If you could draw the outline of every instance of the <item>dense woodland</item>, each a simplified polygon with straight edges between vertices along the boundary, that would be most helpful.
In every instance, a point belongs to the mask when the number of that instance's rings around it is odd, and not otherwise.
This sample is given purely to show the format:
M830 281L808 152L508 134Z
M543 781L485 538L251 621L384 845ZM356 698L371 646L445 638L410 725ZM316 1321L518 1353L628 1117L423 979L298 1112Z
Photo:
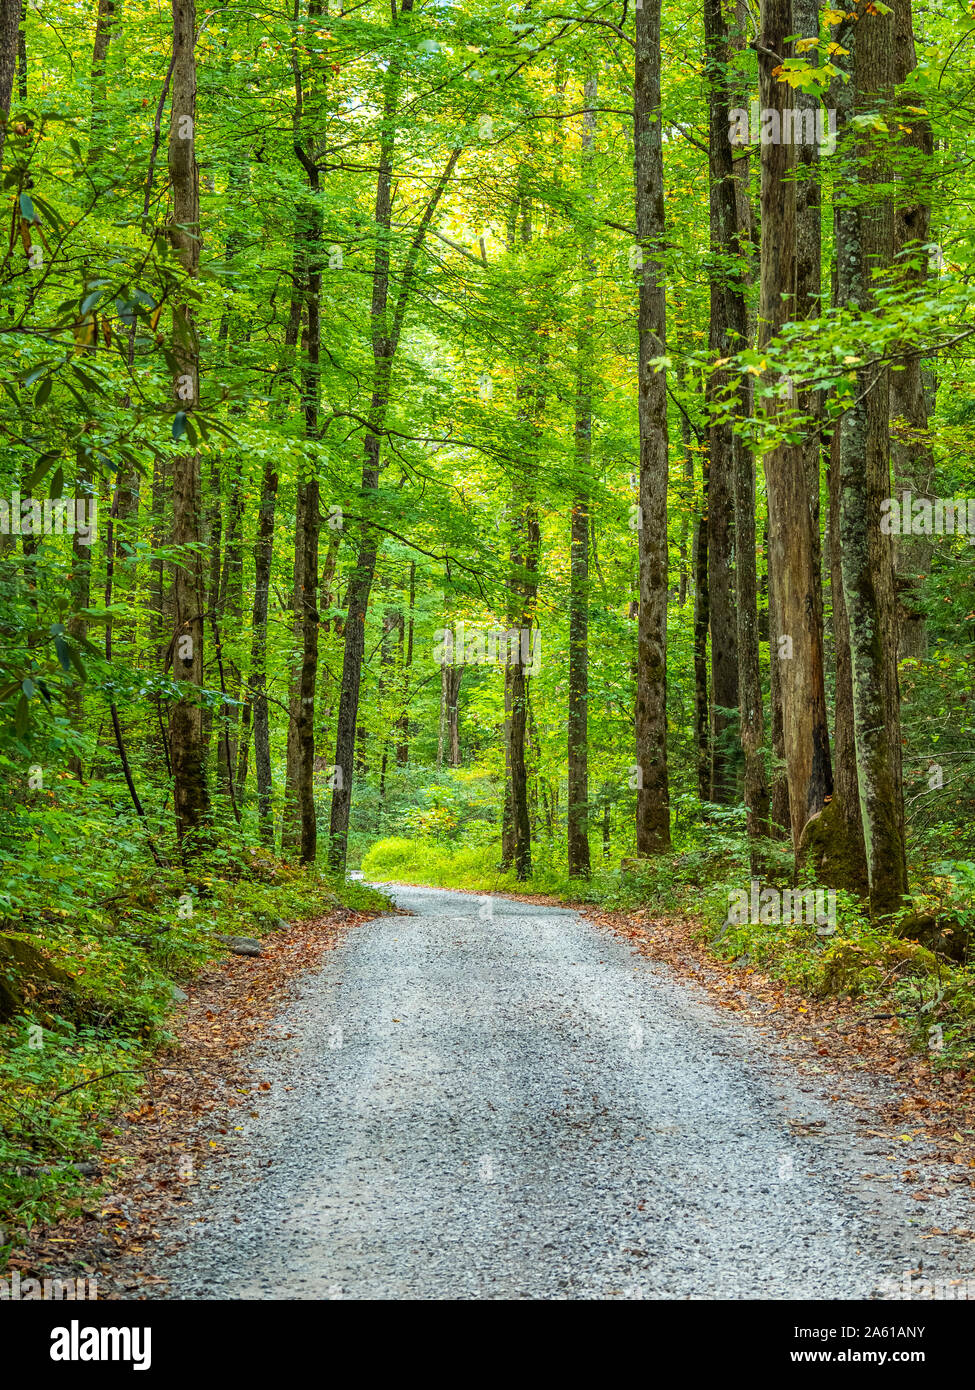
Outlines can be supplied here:
M821 8L804 0L512 4L443 0L196 7L192 0L0 0L0 90L3 226L0 267L0 908L9 1162L69 1149L101 1091L87 1089L74 1112L23 1110L23 1087L60 1089L104 1064L107 1049L148 1047L164 1025L172 978L214 952L212 930L254 912L293 916L330 893L352 901L347 871L652 902L682 900L721 923L731 885L808 883L841 891L836 934L742 925L730 950L785 961L805 987L911 986L921 1040L939 1019L956 1054L975 1047L967 935L975 922L971 714L975 590L975 403L974 10L953 0ZM62 1041L30 1051L29 1025Z

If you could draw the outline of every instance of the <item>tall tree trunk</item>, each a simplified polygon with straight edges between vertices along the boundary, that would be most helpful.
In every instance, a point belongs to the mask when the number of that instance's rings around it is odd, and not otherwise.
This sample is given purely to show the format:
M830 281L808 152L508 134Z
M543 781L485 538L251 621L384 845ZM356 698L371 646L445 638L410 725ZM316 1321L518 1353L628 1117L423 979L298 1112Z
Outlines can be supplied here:
M569 877L591 877L589 842L588 701L589 697L588 664L590 484L592 453L592 300L587 288L578 333L575 414L575 490L571 512L569 650L567 856ZM588 181L596 113L597 86L595 77L587 80L584 91L585 113L583 120L582 147ZM590 279L595 268L591 257L586 257L585 272Z
M6 131L5 119L10 112L17 61L21 10L21 0L0 0L0 166L2 162Z
M526 354L523 376L516 393L520 403L518 418L523 427L523 444L512 484L513 521L507 615L508 629L520 634L518 660L512 661L510 645L505 669L507 764L510 776L510 825L512 857L517 879L526 881L531 875L532 814L529 803L532 796L529 763L529 678L527 668L536 610L540 541L541 537L537 498L537 440L545 399L539 382L545 361L544 354ZM533 239L532 201L524 190L521 196L521 244L528 249ZM529 331L537 335L540 326L529 317Z
M732 473L735 525L735 596L740 734L744 758L744 788L752 869L757 873L764 861L760 843L768 833L769 793L764 750L764 722L758 627L754 457L737 433L732 439ZM726 273L724 288L724 313L730 349L737 352L747 346L748 320L744 289L750 254L749 226L744 220L748 207L736 166L744 160L734 160L730 134L731 82L729 67L732 40L720 0L705 0L704 15L709 87L710 131L709 163L716 192L717 214L721 246L738 248L740 270ZM751 393L746 381L741 379L736 406L738 416L745 420L751 413Z
M703 454L702 509L700 517L696 520L693 547L694 575L694 678L695 700L695 742L697 753L698 794L702 803L711 800L712 774L710 735L707 648L710 616L708 551L709 541L708 515L709 501L709 468L707 454Z
M440 700L439 707L437 757L436 764L438 772L443 769L448 737L448 710L450 695L450 671L452 667L452 656L449 662L445 653L442 659L441 666Z
M512 690L506 675L504 687L504 718L503 733L505 769L505 790L502 811L500 868L505 871L509 870L514 862L515 846L514 811L513 813L510 726L512 713Z
M204 591L201 560L197 548L200 537L200 463L198 453L190 448L173 460L174 523L172 541L181 554L174 571L172 656L174 676L181 688L171 716L171 748L177 833L182 846L204 829L209 807L199 694L203 679L204 631ZM198 173L195 152L196 82L195 47L195 0L172 0L173 34L172 108L168 150L173 212L169 232L175 251L188 278L197 278L200 250ZM199 346L189 302L178 298L173 307L174 325L173 353L177 368L173 394L186 416L199 404Z
M712 703L710 740L711 762L707 799L718 804L736 800L735 759L727 731L739 722L737 624L733 593L732 557L734 546L734 434L731 420L712 415L708 438L707 525L708 606L711 644ZM721 186L728 176L730 135L727 111L732 47L720 10L720 0L708 0L719 12L705 19L709 107L709 217L711 254L715 267L710 273L709 351L713 360L728 358L733 352L734 284L725 268L741 249L741 233L737 217L730 218L730 191ZM711 404L726 391L730 379L727 371L711 370L706 396Z
M118 22L117 9L117 0L98 0L98 6L91 72L91 107L90 130L87 162L89 170L96 170L104 152L107 116L107 60L112 37Z
M300 663L292 672L286 763L285 802L282 829L282 856L297 856L301 864L313 864L317 853L317 818L314 800L315 697L317 683L319 616L317 598L320 518L318 480L315 476L299 481L296 508L296 542L294 576L294 636ZM318 439L319 427L321 321L320 317L322 213L317 200L309 207L305 256L307 260L307 350L301 376L306 439ZM295 145L308 174L312 196L319 192L318 172L314 157Z
M399 737L396 748L396 760L398 766L407 766L409 762L410 721L408 707L410 675L413 663L416 587L416 564L414 560L410 566L408 617L406 625L406 648L402 671L402 695L404 703L403 711L397 724Z
M854 727L849 625L843 591L840 540L840 432L835 430L831 442L829 477L829 544L832 627L835 651L833 748L834 754L833 796L819 816L811 818L804 829L799 858L808 863L817 882L867 897L868 879L859 797Z
M818 445L811 460L808 447L781 444L764 454L769 517L770 660L781 706L781 744L788 789L788 819L796 852L807 820L820 812L832 790L825 689L820 571ZM793 118L801 109L788 85L778 79L776 55L784 55L794 28L792 0L763 0L760 46L760 101L763 111L777 114L779 138L762 144L761 295L759 313L759 349L778 334L786 321L816 310L814 283L818 288L818 210L809 204L811 177L800 184L804 206L801 228L797 227L796 151L801 129ZM773 413L786 414L799 404L789 378L774 378ZM801 265L803 302L799 303L797 277ZM817 32L818 12L804 17ZM803 256L797 259L797 231L801 233Z
M285 794L282 824L282 858L296 858L302 864L314 864L317 847L317 821L314 802L314 718L318 649L318 612L317 607L319 512L319 486L316 478L299 482L297 501L296 539L294 570L294 640L296 659L292 673L287 745Z
M707 521L708 525L707 550L712 689L711 702L709 798L711 802L728 804L736 800L735 758L728 731L738 724L737 708L738 687L737 621L732 596L733 496L733 441L730 425L721 422L710 429Z
M17 80L18 96L21 103L26 104L29 98L28 83L28 60L26 36L27 0L21 0L18 36L17 67Z
M459 698L464 669L462 665L451 669L451 679L448 700L448 735L450 758L450 766L455 767L461 766L459 731Z
M211 630L220 628L222 617L220 610L220 582L223 530L223 479L220 456L215 452L211 457L209 473L209 503L204 512L203 523L208 562L205 574L205 611L211 615ZM202 732L206 759L209 764L211 735L214 723L213 710L208 706L201 712Z
M236 639L241 627L243 608L242 512L243 506L242 477L243 461L236 459L228 503L227 532L218 598L219 628L224 646L222 666L227 700L222 704L220 712L218 746L218 779L223 792L229 799L234 800L238 765L241 671L237 661L229 654L225 644L228 632Z
M855 370L854 404L840 419L840 534L843 588L850 633L854 727L858 783L872 913L879 916L897 909L908 886L904 822L893 556L889 538L880 532L881 502L890 495L889 370L872 364ZM872 272L890 264L893 246L892 204L884 189L889 174L880 137L851 123L854 116L891 100L893 17L860 0L840 28L836 42L851 52L852 81L848 88L837 87L843 159L850 174L856 160L856 179L847 181L859 196L837 209L838 304L873 306Z
M318 610L320 494L316 465L312 462L310 476L299 477L296 498L296 531L293 586L293 633L294 663L291 670L281 854L305 865L314 864L317 852L317 817L314 795L315 734L315 703L318 669L319 614ZM323 154L320 110L305 110L305 75L296 51L292 55L295 96L293 119L293 149L308 179L308 193L296 222L296 253L300 258L306 329L300 379L305 438L311 442L319 439L323 209L320 198L320 159ZM311 21L322 13L319 0L310 0L308 14Z
M897 116L898 144L906 153L906 168L897 182L894 218L894 262L903 266L906 281L920 286L927 276L927 252L924 248L930 238L931 211L926 192L914 193L912 184L919 174L928 175L933 152L933 135L929 117L918 112L915 95L908 93L897 105L908 107ZM930 498L935 462L928 430L928 408L919 353L906 358L890 376L891 458L895 494L910 491L915 498ZM929 536L902 535L894 539L900 656L920 658L927 653L927 640L924 613L918 606L919 590L932 561L933 543ZM904 82L917 66L911 0L895 0L894 9L893 82L898 85ZM918 243L910 254L905 249L912 243Z
M274 452L270 450L264 464L260 506L254 550L254 595L252 613L252 639L249 682L254 736L254 756L257 793L258 832L261 843L271 849L275 841L272 803L270 733L266 685L267 681L267 630L274 523L278 478Z
M276 503L279 480L276 455L273 450L268 452L263 468L260 504L254 550L254 589L249 688L253 722L255 773L257 792L258 832L261 844L273 849L275 838L272 793L270 726L267 693L267 649L270 584ZM302 219L299 213L295 219L295 244L293 256L293 289L283 345L282 376L292 364L300 332L304 277L304 265L302 247Z
M637 241L641 251L638 318L639 360L638 368L640 456L639 606L635 725L638 778L636 821L637 855L647 855L668 849L670 844L669 789L667 759L667 626L668 570L667 519L668 448L666 373L650 364L666 353L666 304L663 265L665 222L660 94L661 71L660 0L651 0L636 11L634 98L634 168Z
M381 721L381 747L379 793L379 823L381 824L385 804L386 790L386 775L390 735L392 725L387 716L387 702L398 697L399 683L396 678L397 652L402 656L404 625L404 617L401 609L388 607L383 614L383 635L381 643L377 705Z

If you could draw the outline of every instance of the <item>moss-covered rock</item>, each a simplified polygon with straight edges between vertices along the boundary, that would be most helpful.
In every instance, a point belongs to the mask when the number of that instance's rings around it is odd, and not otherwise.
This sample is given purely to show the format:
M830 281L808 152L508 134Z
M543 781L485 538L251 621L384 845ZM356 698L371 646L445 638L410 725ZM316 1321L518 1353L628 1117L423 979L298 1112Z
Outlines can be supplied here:
M864 992L878 981L880 974L876 960L865 949L849 941L837 941L831 945L824 954L822 962L822 991L827 994L856 996Z
M906 978L915 977L926 977L938 972L938 960L934 953L919 943L903 939L891 942L884 948L883 965L886 970L896 970L899 975Z
M42 1013L48 1010L62 1014L74 1012L73 982L71 976L51 961L38 947L25 937L12 934L0 934L0 1021L5 1021L29 1008Z
M898 936L917 942L932 952L957 962L966 962L969 958L972 945L972 930L954 914L914 913L903 919L897 927Z

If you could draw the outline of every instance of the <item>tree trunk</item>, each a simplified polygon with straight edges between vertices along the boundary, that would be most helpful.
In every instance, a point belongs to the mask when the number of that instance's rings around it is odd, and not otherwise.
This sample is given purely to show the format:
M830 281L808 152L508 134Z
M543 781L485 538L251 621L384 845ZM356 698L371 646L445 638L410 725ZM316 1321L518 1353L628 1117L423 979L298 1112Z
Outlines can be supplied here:
M651 0L636 11L634 98L634 169L637 242L641 252L638 319L639 355L638 371L640 456L639 601L636 710L635 715L637 782L636 839L637 855L650 855L670 848L669 789L667 759L667 675L666 671L668 576L667 514L668 446L666 374L650 364L666 353L666 302L662 261L665 231L660 84L660 0Z
M459 697L464 669L462 665L451 669L451 676L448 695L448 727L450 758L450 765L455 768L461 765L459 733Z
M221 640L225 645L228 632L235 638L240 633L243 615L242 508L242 461L237 459L228 504L227 530L223 565L217 603ZM226 699L221 708L218 729L218 778L223 793L233 801L238 767L241 672L237 661L230 657L224 644L222 665Z
M98 6L91 72L91 108L90 131L87 161L89 170L96 170L104 152L106 133L107 80L106 73L107 61L111 40L118 22L116 0L98 0Z
M291 680L281 852L283 858L296 858L300 864L314 864L317 847L317 822L314 801L314 717L318 651L318 612L317 607L319 515L319 486L316 478L299 482L297 501L296 538L294 569L294 644L297 656Z
M773 744L784 759L788 801L788 819L773 795L775 816L790 826L796 852L806 822L822 808L832 789L824 674L822 608L820 576L818 444L807 447L781 444L764 454L769 521L770 660L782 725L773 729ZM796 183L798 127L793 117L801 108L790 87L777 79L775 54L783 55L795 27L791 0L763 0L760 58L761 107L778 115L780 139L762 144L761 290L758 341L760 350L779 332L786 321L819 309L812 295L818 284L818 210L809 204L811 177ZM799 404L790 379L775 377L772 414L787 414ZM797 226L797 186L802 187L803 222ZM801 266L803 302L799 304L797 278ZM804 18L816 32L818 13ZM801 261L796 254L800 230L803 250Z
M386 776L390 731L394 724L387 716L387 702L398 697L399 683L396 678L397 650L402 658L404 626L403 612L398 608L386 608L383 618L383 634L380 653L380 667L377 698L377 704L381 725L381 744L378 818L381 826L386 794Z
M182 556L174 566L172 655L174 678L185 691L175 702L171 719L171 742L177 834L186 854L189 841L203 830L209 807L199 694L203 679L204 629L204 594L202 563L196 547L200 539L200 455L189 449L173 459L174 544ZM173 36L172 109L168 153L173 209L169 235L187 277L196 279L200 258L198 174L195 153L196 66L195 61L195 0L172 0ZM173 352L177 367L174 391L181 410L188 416L199 402L199 348L191 308L179 298L173 306L174 330Z
M726 804L736 800L735 756L727 731L738 722L738 673L737 622L733 594L732 556L734 547L734 435L731 420L712 418L708 438L706 555L713 705L710 735L711 763L707 791L703 799ZM737 216L730 216L732 189L722 188L729 170L730 148L728 85L732 46L724 25L719 0L707 0L712 12L705 16L705 28L709 107L709 215L711 251L716 267L709 275L710 304L709 349L713 360L726 358L733 352L734 280L724 268L740 251L741 234ZM728 372L713 369L708 379L707 394L709 404L725 392L730 379Z
M296 504L296 540L294 574L294 637L300 664L292 671L286 763L285 800L282 827L282 857L297 857L300 864L314 864L317 850L317 817L314 799L315 704L318 664L318 559L320 524L319 483L315 476L299 481ZM307 348L302 374L305 438L317 440L320 393L321 212L317 201L308 212L304 253L307 271ZM296 144L296 150L308 174L312 195L319 192L318 171L313 156Z
M591 877L588 831L588 699L589 539L592 438L592 300L587 290L578 332L575 416L575 492L572 505L570 540L570 592L569 641L567 859L569 877ZM586 109L583 121L582 147L588 175L596 118L594 107L597 97L596 78L589 79L584 88ZM590 280L595 269L591 256L586 258L585 271Z
M252 614L252 639L250 669L250 695L254 736L254 756L257 793L258 831L261 843L271 849L275 841L271 791L270 734L266 688L267 672L267 627L275 509L278 480L275 457L272 450L265 461L254 551L254 596Z
M205 577L205 610L210 616L211 631L219 631L221 623L219 596L222 550L223 512L223 482L220 456L215 452L211 457L209 475L209 503L204 512L203 525L206 542L208 564ZM206 759L209 765L211 736L214 723L213 710L208 706L201 711L202 735Z
M416 585L416 562L411 562L410 569L408 617L406 627L406 647L402 677L402 695L404 703L403 711L397 724L399 738L396 747L396 760L398 766L408 766L409 760L410 721L408 706L410 675L413 663Z
M858 782L872 913L879 916L896 910L908 888L904 824L893 556L889 538L880 532L881 502L890 495L889 428L889 370L875 365L856 369L853 405L841 418L839 454L840 534L843 588L850 634L854 728ZM890 177L880 139L850 124L853 116L891 98L893 19L860 0L836 38L851 54L852 81L847 88L837 86L843 160L856 160L857 179L848 181L861 199L837 209L836 234L839 305L872 306L872 270L890 265L893 243L892 201L870 191Z
M769 794L764 752L764 721L759 649L755 509L755 472L753 455L737 434L732 437L732 461L735 526L735 604L738 662L738 689L740 732L745 765L744 784L748 835L753 873L762 867L761 841L768 834ZM748 322L744 288L750 250L749 229L744 220L747 211L730 139L731 81L728 66L732 43L720 0L706 0L704 12L710 100L710 166L717 197L717 213L721 246L737 247L741 265L737 274L727 273L724 294L729 347L734 352L747 346ZM751 414L751 393L745 378L740 379L736 412L743 420Z
M267 635L276 502L279 480L275 453L271 450L264 462L260 506L254 550L254 590L249 689L253 715L255 775L257 790L258 831L261 844L270 849L276 844L272 799L270 727L267 693ZM300 331L304 276L301 242L302 220L299 214L295 219L295 245L293 257L293 290L283 346L283 365L286 371L292 362Z
M910 491L915 499L930 498L935 461L928 431L928 410L920 355L912 355L902 362L902 369L890 373L891 459L895 494ZM912 175L929 162L933 154L933 136L929 118L919 113L910 93L898 103L909 108L897 116L898 145L910 153L907 177L898 178L894 217L894 262L903 266L906 282L921 285L928 273L926 244L930 241L931 209L924 199L911 191ZM918 606L919 589L930 567L934 543L929 536L902 535L893 539L895 559L900 657L922 658L928 649L924 613ZM894 7L893 81L899 86L917 66L911 0L896 0ZM910 243L918 243L910 253L905 252Z
M840 541L840 471L839 456L840 434L838 429L832 436L829 475L830 588L832 609L832 626L835 650L834 697L835 708L833 737L834 773L832 798L821 813L806 824L800 848L800 858L809 863L817 883L867 896L868 878L859 796L854 728L849 626L843 592Z
M533 447L530 441L524 451L522 468L515 480L515 515L514 538L510 554L511 572L509 583L508 628L519 636L517 659L513 661L509 643L508 660L505 670L505 706L508 716L506 729L507 763L510 779L510 825L512 857L517 879L524 880L531 876L531 827L528 802L528 772L526 764L529 678L527 671L527 656L531 648L537 588L540 530L535 494Z
M702 512L696 522L693 548L694 570L694 678L695 700L695 742L697 753L698 794L702 803L711 801L712 771L710 740L707 649L710 611L709 597L708 548L709 543L708 522L709 491L708 462L705 454L703 461Z
M0 0L0 166L2 162L6 131L4 119L10 112L17 61L21 7L21 0Z

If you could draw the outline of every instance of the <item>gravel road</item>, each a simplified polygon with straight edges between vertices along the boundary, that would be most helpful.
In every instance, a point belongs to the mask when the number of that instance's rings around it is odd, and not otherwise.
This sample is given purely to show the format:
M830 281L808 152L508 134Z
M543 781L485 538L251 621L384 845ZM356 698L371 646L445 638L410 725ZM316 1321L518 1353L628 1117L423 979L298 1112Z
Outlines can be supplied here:
M863 1173L897 1173L884 1140L858 1138L853 1106L818 1095L815 1082L784 1062L768 1039L708 1004L694 988L568 910L430 889L396 887L392 895L413 916L390 916L359 926L305 979L258 1049L256 1071L270 1084L229 1154L207 1168L172 1245L153 1266L177 1298L287 1299L866 1298L923 1259L926 1275L958 1275L952 1254L921 1233L973 1218L967 1191L921 1209L893 1182L862 1178Z

